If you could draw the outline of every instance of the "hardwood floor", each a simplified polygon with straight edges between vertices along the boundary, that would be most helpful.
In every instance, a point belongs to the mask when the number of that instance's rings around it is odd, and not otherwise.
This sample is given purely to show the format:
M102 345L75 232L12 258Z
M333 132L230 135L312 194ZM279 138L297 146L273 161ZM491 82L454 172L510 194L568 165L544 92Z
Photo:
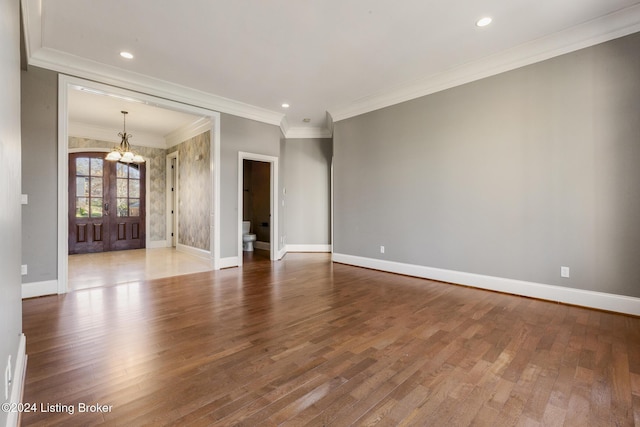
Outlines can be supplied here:
M273 263L258 253L237 268L72 292L68 294L23 301L24 326L29 357L24 401L39 404L64 404L75 413L23 413L23 425L277 425L346 426L350 425L481 426L640 426L640 319L331 263L327 254L288 254L283 261ZM110 405L112 410L103 413L79 412L79 403Z

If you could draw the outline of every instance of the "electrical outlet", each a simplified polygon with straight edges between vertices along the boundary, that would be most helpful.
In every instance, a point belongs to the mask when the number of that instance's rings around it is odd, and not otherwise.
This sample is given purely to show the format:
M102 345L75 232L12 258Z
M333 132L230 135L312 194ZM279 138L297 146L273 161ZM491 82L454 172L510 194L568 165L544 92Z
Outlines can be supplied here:
M380 246L380 253L385 253L385 248L384 246Z
M25 263L25 265L21 265L21 275L23 275L23 276L28 274L28 267Z
M561 266L561 277L565 278L569 278L570 276L570 268L565 266Z

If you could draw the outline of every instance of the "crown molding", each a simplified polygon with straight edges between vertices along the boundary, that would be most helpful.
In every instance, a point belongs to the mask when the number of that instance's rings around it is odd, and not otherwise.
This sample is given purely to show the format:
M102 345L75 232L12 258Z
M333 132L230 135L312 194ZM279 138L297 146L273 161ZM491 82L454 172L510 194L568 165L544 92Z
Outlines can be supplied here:
M134 91L172 100L178 102L249 119L273 125L279 125L283 114L183 86L85 59L49 48L41 48L28 57L28 65L49 69L64 74L82 78Z
M116 143L120 143L121 139L118 135L118 129L111 129L88 125L77 122L69 122L68 133L69 137L76 137L96 140ZM167 148L164 137L148 133L142 133L133 131L131 135L134 140L129 142L133 146L137 146L157 148L163 149Z
M333 118L329 112L327 110L326 113L326 122L328 131L331 136L332 137L333 137L334 127L334 122Z
M212 124L210 119L204 117L198 119L192 123L184 126L173 131L165 136L165 148L170 148L207 131L211 131Z
M42 26L41 15L42 7L41 0L21 0L22 11L23 29L26 54L27 58L31 57L33 52L42 47Z
M279 126L284 114L244 103L181 85L122 69L42 46L42 0L22 0L22 6L24 31L27 59L29 65L52 70L60 73L82 78L130 90L173 100L182 103Z
M286 116L281 120L280 126L282 133L286 139L300 139L323 138L332 138L332 128L312 127L291 127ZM332 126L332 122L327 121L328 124ZM326 117L330 117L328 113Z
M300 139L323 138L331 138L332 136L331 132L327 128L307 127L299 127L295 128L290 128L285 135L285 138L290 139Z
M287 134L290 128L290 126L288 120L286 116L284 116L281 121L279 125L282 133L285 138L287 138Z
M554 34L526 43L482 59L397 87L393 90L364 97L349 104L328 109L334 123L335 122L414 99L440 91L525 66L640 31L640 5L635 5Z
M219 96L195 89L92 61L42 46L41 0L23 0L22 4L26 51L29 65L50 69L54 71L172 100L186 104L279 126L286 138L326 138L332 136L332 126L335 122L400 103L541 61L640 31L640 4L626 8L568 29L515 47L488 57L398 86L391 90L367 96L345 105L332 107L328 111L332 120L325 128L289 127L284 114Z

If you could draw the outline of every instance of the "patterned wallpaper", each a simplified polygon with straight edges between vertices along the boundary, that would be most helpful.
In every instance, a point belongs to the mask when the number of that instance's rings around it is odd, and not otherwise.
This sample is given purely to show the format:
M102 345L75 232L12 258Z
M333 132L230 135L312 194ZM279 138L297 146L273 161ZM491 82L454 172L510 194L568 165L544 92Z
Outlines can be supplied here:
M165 222L166 210L166 188L165 180L166 158L167 150L163 149L137 146L131 145L132 149L143 156L146 160L146 173L148 174L150 182L150 193L148 199L147 212L150 222L150 229L146 231L149 233L150 241L162 241L166 239L166 226ZM69 137L69 148L112 148L117 145L116 143L105 141L74 137Z
M178 151L178 184L179 200L178 233L179 243L185 245L209 251L210 247L210 209L212 192L210 174L210 130L187 140L172 148L168 152Z

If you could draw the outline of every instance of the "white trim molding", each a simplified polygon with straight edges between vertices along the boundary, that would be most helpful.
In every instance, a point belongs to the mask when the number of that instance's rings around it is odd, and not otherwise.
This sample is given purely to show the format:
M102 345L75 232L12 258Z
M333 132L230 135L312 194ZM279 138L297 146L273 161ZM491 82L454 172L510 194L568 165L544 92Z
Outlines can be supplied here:
M209 251L182 244L176 243L176 249L177 251L189 254L203 258L208 259L206 260L211 261L211 252Z
M107 84L142 93L152 94L158 97L219 112L222 112L265 123L279 126L284 114L217 95L116 67L83 58L54 49L43 46L42 39L42 0L22 0L22 10L27 60L30 65L52 70L57 72Z
M55 294L59 293L58 292L58 280L50 280L48 281L34 282L22 284L22 299Z
M157 240L153 241L149 241L146 247L146 249L164 248L170 246L170 242L166 240Z
M552 34L495 54L437 74L426 76L419 80L399 86L390 91L370 95L345 105L332 107L328 109L334 123L339 121L431 94L437 92L528 65L631 34L640 30L640 5L635 5L553 34Z
M640 298L558 286L476 274L376 259L343 254L334 253L332 258L334 262L433 280L473 287L488 290L591 308L640 316Z
M211 130L212 126L211 118L207 117L201 117L192 123L182 127L166 135L165 138L164 148L168 149L198 135Z
M236 257L226 257L224 258L220 258L219 261L219 268L221 269L225 268L238 267L238 258Z
M332 251L332 245L328 244L286 244L286 252L319 252L326 253Z
M10 396L8 404L16 405L21 403L24 390L27 363L26 346L26 338L24 334L20 334L19 345L13 372L12 373L12 380ZM6 426L18 426L20 412L16 411L7 412Z
M182 103L160 97L154 93L147 94L142 91L134 92L121 87L117 87L60 74L58 78L58 171L57 175L58 183L58 237L57 252L58 258L57 293L67 293L68 272L68 154L69 150L68 131L68 91L78 86L113 94L147 103L147 104L208 118L211 125L211 150L212 154L210 164L212 187L212 199L210 208L211 224L209 231L212 244L213 252L206 251L208 258L213 262L213 268L217 270L220 248L220 229L219 225L220 195L220 113L195 106L191 103ZM149 174L147 174L146 186L147 190L147 199L150 195L150 185ZM150 216L147 215L146 231L150 229ZM146 233L146 246L149 247L149 233Z
M286 139L300 139L323 138L332 138L332 129L333 123L329 120L330 116L327 112L327 127L291 127L286 116L283 117L280 123L280 127L283 135Z
M270 258L272 261L277 260L276 248L279 237L279 232L278 228L279 220L279 174L278 157L238 151L238 165L237 174L238 178L237 189L237 232L236 236L237 246L237 256L238 266L242 266L242 233L243 211L243 198L244 160L258 161L270 163L270 213L271 217L270 238Z

